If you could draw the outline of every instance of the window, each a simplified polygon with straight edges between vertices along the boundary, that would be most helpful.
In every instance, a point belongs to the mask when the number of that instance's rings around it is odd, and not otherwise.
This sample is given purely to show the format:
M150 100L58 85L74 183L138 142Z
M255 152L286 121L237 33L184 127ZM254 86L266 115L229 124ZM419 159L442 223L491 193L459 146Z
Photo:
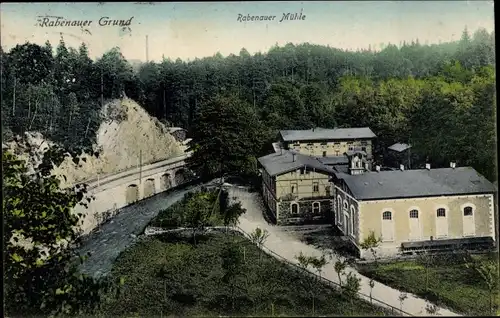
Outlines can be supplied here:
M291 214L294 215L298 215L299 213L299 208L297 203L292 203L291 206Z
M326 157L327 153L326 151L323 151L323 157Z
M392 220L392 213L389 211L385 211L382 216L383 220Z
M437 209L437 217L446 217L446 212L444 208L441 208Z
M318 202L314 202L313 205L313 213L315 214L319 214L320 212L320 203Z
M347 232L351 235L353 235L354 223L355 208L352 204L350 207L350 221L349 232Z
M411 210L409 213L409 217L412 218L418 218L418 210Z
M291 186L291 193L296 193L297 191L297 185L296 183L292 183Z
M464 216L471 216L473 215L473 211L472 207L465 207L464 210Z
M313 184L313 192L319 192L319 183L315 182Z
M355 150L354 149L354 147L350 146L349 146L348 150L351 151Z
M334 152L336 153L336 156L340 156L340 152L338 151Z
M348 205L347 201L344 201L343 209L346 211L348 210Z

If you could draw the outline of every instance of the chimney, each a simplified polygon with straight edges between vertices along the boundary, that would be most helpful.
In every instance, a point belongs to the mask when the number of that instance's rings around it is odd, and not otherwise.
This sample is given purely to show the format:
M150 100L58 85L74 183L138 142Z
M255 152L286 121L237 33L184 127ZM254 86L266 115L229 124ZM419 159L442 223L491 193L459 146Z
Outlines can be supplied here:
M381 167L378 165L377 164L375 168L377 172L380 172Z
M296 160L296 154L294 153L292 153L292 158L294 163Z
M283 148L280 146L281 155L283 155Z
M456 166L455 162L450 162L450 168L453 168L453 170Z
M313 133L315 131L315 127L313 127L312 129Z
M369 163L367 162L365 162L365 170L367 170L368 172L369 168Z
M404 165L402 164L400 164L400 170L403 171L404 171Z
M427 170L430 170L431 168L431 166L428 162L425 167L426 167Z

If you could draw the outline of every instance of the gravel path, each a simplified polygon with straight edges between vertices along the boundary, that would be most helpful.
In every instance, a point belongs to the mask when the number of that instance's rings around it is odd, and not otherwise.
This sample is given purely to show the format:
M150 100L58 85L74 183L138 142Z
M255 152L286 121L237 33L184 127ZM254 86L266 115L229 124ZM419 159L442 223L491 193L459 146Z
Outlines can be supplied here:
M295 257L301 252L307 256L312 256L321 257L323 251L316 247L303 243L292 233L280 227L269 224L265 221L262 213L263 209L262 202L259 195L255 193L249 193L247 190L240 187L231 189L230 197L235 197L242 202L242 206L248 210L239 220L239 227L248 234L258 227L265 229L270 233L264 245L270 250L291 262L298 263ZM397 308L401 308L399 297L402 292L380 283L375 283L372 293L373 298L379 300ZM402 310L416 316L430 316L425 309L427 304L425 300L409 293L402 306ZM334 282L339 283L337 274L334 269L334 264L336 260L335 255L323 269L322 276ZM369 278L361 275L353 267L348 267L346 271L355 273L360 279L361 288L359 292L370 295ZM444 308L439 308L437 314L447 316L461 316ZM366 300L370 301L367 296Z

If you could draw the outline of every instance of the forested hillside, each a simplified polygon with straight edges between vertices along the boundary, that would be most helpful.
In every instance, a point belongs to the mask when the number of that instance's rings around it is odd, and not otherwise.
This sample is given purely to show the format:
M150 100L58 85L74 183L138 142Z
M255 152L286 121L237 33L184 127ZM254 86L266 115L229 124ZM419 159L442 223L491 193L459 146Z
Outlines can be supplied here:
M137 101L151 114L162 120L188 129L199 150L198 163L202 157L207 172L214 173L222 167L237 170L248 162L254 167L255 157L266 153L265 146L274 139L278 129L347 126L369 126L379 137L377 141L379 162L385 148L395 142L410 142L418 158L415 167L428 161L435 166L447 165L451 160L460 165L471 165L492 180L495 176L496 151L495 120L496 108L494 34L480 29L471 36L465 29L460 41L422 46L417 40L400 46L389 45L379 52L368 50L353 52L307 43L273 48L268 52L251 55L243 48L238 56L223 57L219 54L194 61L164 60L160 63L144 63L136 73L116 48L95 61L89 58L85 44L77 50L65 46L62 39L53 55L50 42L43 47L27 43L2 54L2 112L5 136L35 130L72 148L88 146L93 142L99 122L98 111L102 99L118 98L124 95ZM217 137L217 144L208 144L206 136Z

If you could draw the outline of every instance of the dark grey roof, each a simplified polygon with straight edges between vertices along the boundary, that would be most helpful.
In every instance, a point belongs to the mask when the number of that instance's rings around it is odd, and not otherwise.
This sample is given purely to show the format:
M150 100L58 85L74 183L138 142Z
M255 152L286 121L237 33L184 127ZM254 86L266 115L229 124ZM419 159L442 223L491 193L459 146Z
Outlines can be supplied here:
M328 140L340 140L353 139L374 138L377 136L367 127L363 127L359 128L340 128L330 129L318 128L306 130L281 130L280 134L284 141Z
M333 167L334 169L337 173L335 175L339 176L339 173L348 175L349 173L349 167L346 165L334 165Z
M456 168L441 168L428 170L426 169L398 171L391 171L369 172L359 175L335 174L345 181L355 198L362 200L370 200L409 197L433 196L466 194L479 193L490 193L495 192L495 186L471 167L458 167Z
M356 150L352 151L348 151L344 154L347 156L352 156L358 154L360 154L364 156L367 156L367 153L365 151L359 150Z
M322 163L326 165L349 164L348 163L348 158L345 156L327 156L323 157L319 157L318 160Z
M387 148L389 149L398 152L402 152L412 147L410 145L403 143L397 143L392 145L391 146Z
M291 151L283 150L283 152L274 153L259 158L258 161L268 173L270 176L274 176L286 173L300 168L305 166L308 168L314 169L328 173L333 173L336 171L334 169L323 164L315 157L308 156L296 153L295 154L295 162L293 159L293 154Z

